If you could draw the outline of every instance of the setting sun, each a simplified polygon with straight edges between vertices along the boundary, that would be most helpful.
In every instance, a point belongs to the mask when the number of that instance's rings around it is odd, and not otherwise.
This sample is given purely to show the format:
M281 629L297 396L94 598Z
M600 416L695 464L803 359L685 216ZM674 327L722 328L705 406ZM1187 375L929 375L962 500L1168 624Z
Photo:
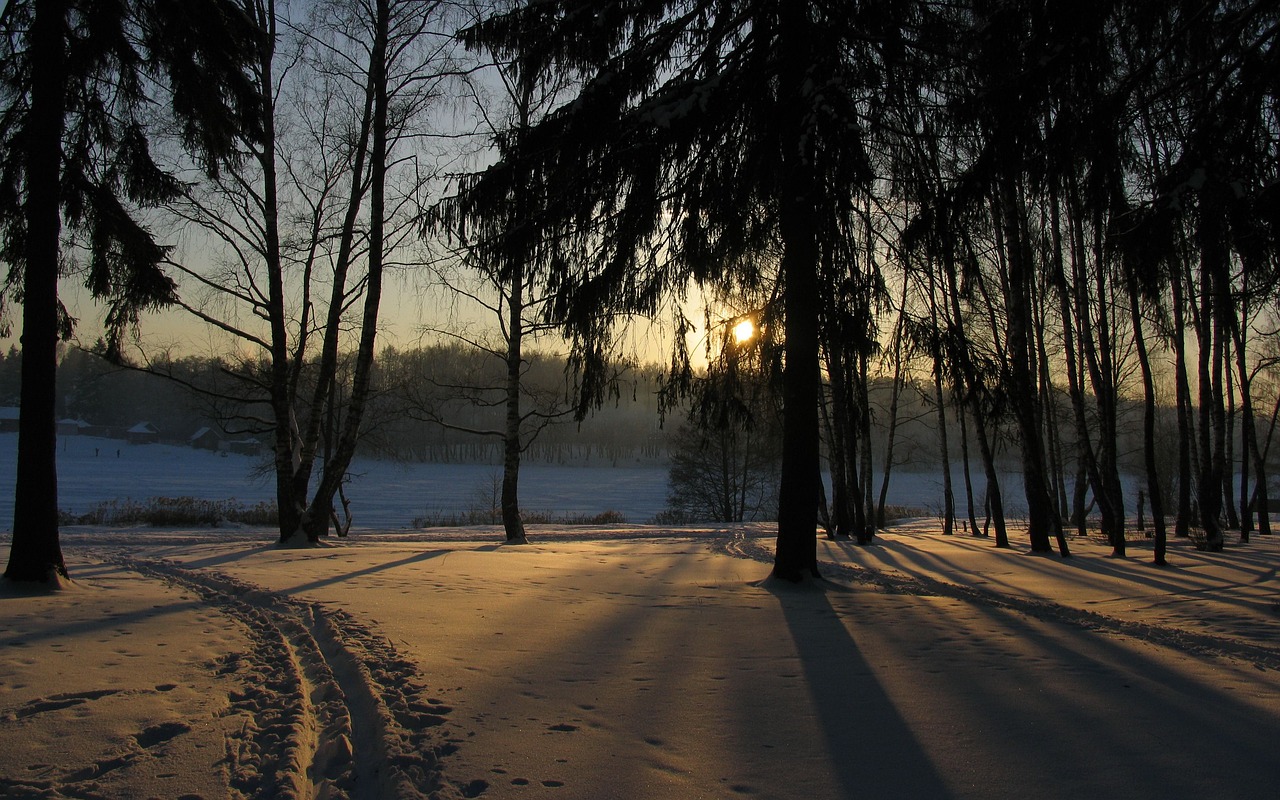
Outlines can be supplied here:
M733 327L733 332L736 342L740 344L748 341L754 336L756 331L754 323L749 319L744 319Z

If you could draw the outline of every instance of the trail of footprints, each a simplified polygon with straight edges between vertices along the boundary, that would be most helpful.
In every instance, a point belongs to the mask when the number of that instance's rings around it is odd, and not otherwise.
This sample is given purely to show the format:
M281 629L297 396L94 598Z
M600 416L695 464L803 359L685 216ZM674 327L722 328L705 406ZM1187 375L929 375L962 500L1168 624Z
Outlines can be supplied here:
M343 611L273 593L216 572L187 570L169 562L116 557L117 563L200 595L202 599L243 624L253 644L251 652L229 654L220 659L219 674L235 674L244 688L231 694L229 714L242 716L245 721L238 735L228 737L226 757L231 789L244 797L314 798L432 797L445 787L439 760L457 748L436 732L453 709L427 696L414 665L400 656L391 643Z

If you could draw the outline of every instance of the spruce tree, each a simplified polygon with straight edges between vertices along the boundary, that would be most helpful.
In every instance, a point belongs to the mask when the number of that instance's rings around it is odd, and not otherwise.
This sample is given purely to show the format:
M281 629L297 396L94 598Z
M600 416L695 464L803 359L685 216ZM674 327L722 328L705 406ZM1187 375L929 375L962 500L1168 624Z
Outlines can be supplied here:
M881 86L892 78L894 58L902 52L900 3L812 3L789 0L656 0L606 5L589 0L556 0L526 4L490 18L463 33L468 45L578 75L583 87L578 96L529 129L518 154L510 151L470 186L470 214L501 218L510 189L518 180L554 198L535 222L542 236L558 240L565 254L552 281L558 292L556 312L589 371L609 334L598 311L651 314L691 279L704 285L758 285L774 279L785 322L784 434L775 575L794 581L817 572L816 535L819 497L819 308L821 238L843 229L855 213L853 193L873 180L865 141ZM781 269L760 257L775 243L781 243Z
M86 289L106 305L107 351L118 354L123 336L145 310L171 303L176 286L160 267L166 251L139 219L138 211L175 196L180 186L174 177L158 168L150 150L149 129L162 86L183 146L207 171L216 172L238 130L255 128L259 114L243 70L259 44L258 31L231 0L12 0L4 9L0 61L0 141L9 157L0 168L0 227L5 241L0 256L9 267L4 297L21 302L23 367L13 536L6 577L19 581L51 581L67 574L58 536L55 406L57 341L69 337L74 323L58 299L58 283L68 261L83 261Z

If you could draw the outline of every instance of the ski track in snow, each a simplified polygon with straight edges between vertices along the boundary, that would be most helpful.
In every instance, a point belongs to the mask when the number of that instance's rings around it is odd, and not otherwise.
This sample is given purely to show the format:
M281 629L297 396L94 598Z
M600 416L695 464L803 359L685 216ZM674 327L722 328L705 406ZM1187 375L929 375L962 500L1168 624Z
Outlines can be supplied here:
M242 681L244 689L231 695L230 713L245 717L240 734L226 741L230 786L240 797L333 800L388 797L433 798L456 796L459 790L444 783L440 760L457 749L440 731L452 709L429 696L415 666L401 656L390 642L344 611L274 593L212 570L188 570L165 560L136 558L103 552L102 559L197 594L205 602L243 625L253 643L252 652L227 654L220 665L220 674L233 674Z

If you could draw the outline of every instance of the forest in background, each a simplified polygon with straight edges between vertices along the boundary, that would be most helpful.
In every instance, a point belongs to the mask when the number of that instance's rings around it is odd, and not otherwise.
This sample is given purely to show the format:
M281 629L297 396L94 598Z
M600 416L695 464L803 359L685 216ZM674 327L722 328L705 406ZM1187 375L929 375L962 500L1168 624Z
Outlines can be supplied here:
M453 344L407 350L385 349L379 354L372 408L358 451L362 456L404 462L502 464L500 403L501 365L491 357ZM217 390L225 385L224 360L191 356L141 368L107 360L91 351L67 346L60 357L58 377L58 419L83 421L96 430L109 429L120 435L140 422L154 425L162 442L191 445L194 433L209 427L227 442L249 437L268 442L271 432L264 403L230 397ZM765 431L752 458L776 463L778 420L706 419L688 401L676 408L663 408L662 393L667 377L660 364L635 365L620 374L614 395L579 423L566 414L542 431L526 450L526 461L558 464L669 465L681 446L697 439L698 431L724 437L748 425ZM897 407L893 409L894 383L881 377L870 382L871 456L877 488L886 468L915 472L943 470L936 399L929 385L914 379L898 391ZM528 354L527 390L554 411L572 404L574 390L567 361L549 354ZM1124 473L1142 474L1142 404L1131 400L1122 404L1117 447ZM0 406L16 406L20 381L20 350L0 354ZM1163 405L1158 422L1162 461L1172 463L1177 453L1177 410ZM1019 463L1014 430L994 419L1000 472L1017 471ZM1275 416L1256 419L1273 475L1280 471L1280 448L1274 447ZM1066 486L1088 488L1078 463L1068 462L1063 472ZM1054 408L1060 416L1070 412L1069 397L1059 390ZM944 412L949 425L958 430L958 409L949 406ZM1176 475L1170 470L1166 499L1176 498ZM776 407L765 404L754 413L777 416ZM824 431L824 453L830 453L830 430ZM1230 419L1231 430L1241 430L1239 419ZM891 464L889 440L891 426L894 438ZM740 473L752 469L744 464L730 471Z

